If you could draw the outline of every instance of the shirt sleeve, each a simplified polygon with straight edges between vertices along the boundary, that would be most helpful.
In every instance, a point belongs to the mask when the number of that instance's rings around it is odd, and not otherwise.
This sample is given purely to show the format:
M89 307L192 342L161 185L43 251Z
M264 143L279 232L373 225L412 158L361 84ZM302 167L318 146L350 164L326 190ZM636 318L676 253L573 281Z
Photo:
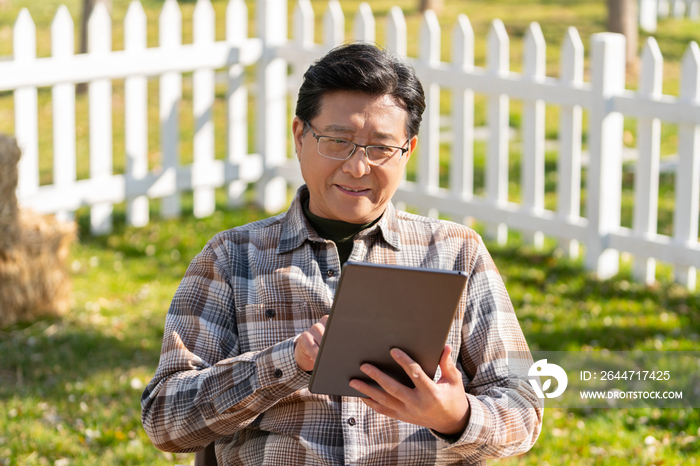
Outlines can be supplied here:
M274 405L282 398L308 385L310 376L299 369L294 357L294 337L260 351L241 354L235 317L232 285L224 265L225 248L212 240L191 263L173 298L166 320L160 360L155 375L146 388L141 398L143 426L154 445L163 451L184 452L198 451L218 437L230 435L250 424L259 415Z
M467 285L467 297L461 344L459 355L464 372L466 394L470 407L470 416L465 430L458 438L442 439L448 442L447 448L473 462L522 454L530 449L538 438L542 426L543 405L526 379L518 378L514 373L522 373L521 366L533 364L531 355L503 282L494 263L483 242L479 237L478 250Z

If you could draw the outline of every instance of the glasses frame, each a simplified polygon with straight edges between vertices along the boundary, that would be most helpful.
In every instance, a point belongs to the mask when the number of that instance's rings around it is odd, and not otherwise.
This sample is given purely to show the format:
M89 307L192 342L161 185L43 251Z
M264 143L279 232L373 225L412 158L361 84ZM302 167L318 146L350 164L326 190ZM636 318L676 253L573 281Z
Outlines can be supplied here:
M409 151L409 148L395 146L383 144L379 144L361 145L345 139L331 136L316 134L308 121L303 122L311 132L313 137L317 140L317 151L320 156L333 160L340 161L348 160L354 154L358 147L365 148L364 155L370 165L382 167L385 166L397 166L400 162L401 158ZM322 137L335 139L343 141L353 145L353 149L347 157L343 159L341 159L330 157L321 153L319 149L320 139ZM368 147L388 147L402 151L401 152L396 163L390 164L386 163L396 156L394 154L387 162L380 164L375 162L370 159L368 155ZM409 137L404 145L410 141Z

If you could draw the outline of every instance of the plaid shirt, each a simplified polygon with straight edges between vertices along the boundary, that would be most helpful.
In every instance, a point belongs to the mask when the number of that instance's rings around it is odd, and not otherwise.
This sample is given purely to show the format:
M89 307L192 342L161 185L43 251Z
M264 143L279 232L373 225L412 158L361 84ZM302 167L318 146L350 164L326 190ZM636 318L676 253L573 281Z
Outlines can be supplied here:
M161 357L156 373L142 395L142 419L145 430L157 448L168 451L193 452L215 440L219 465L376 465L485 464L485 459L521 454L533 446L541 430L542 408L527 381L509 377L506 361L509 350L530 353L502 280L479 235L465 226L397 211L391 203L378 223L358 234L349 260L467 271L470 277L448 338L454 360L460 369L471 412L466 430L459 437L447 438L426 428L394 420L374 412L357 398L318 395L308 392L309 374L297 368L293 348L294 338L329 312L340 276L340 264L335 244L319 237L303 215L301 201L309 192L302 186L287 213L216 234L191 263L173 299L166 320Z

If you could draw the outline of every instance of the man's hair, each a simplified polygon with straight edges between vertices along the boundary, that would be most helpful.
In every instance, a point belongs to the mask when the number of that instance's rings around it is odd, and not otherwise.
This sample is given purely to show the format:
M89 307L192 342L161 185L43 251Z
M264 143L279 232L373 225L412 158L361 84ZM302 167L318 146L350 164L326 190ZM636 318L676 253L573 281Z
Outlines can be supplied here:
M425 100L423 88L416 75L414 69L385 50L366 43L351 43L334 48L305 71L303 82L299 91L295 114L303 121L309 122L320 113L321 99L324 94L335 91L360 91L373 96L390 95L407 113L406 131L409 138L417 135L425 106Z

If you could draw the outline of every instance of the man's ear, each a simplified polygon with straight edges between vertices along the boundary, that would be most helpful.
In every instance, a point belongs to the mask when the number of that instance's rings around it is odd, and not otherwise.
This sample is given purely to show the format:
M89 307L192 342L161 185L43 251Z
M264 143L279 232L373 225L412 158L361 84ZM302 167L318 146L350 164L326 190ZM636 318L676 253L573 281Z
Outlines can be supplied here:
M301 150L304 131L305 126L303 121L297 117L294 117L292 124L292 132L297 159L299 159Z
M406 154L405 158L406 164L414 151L416 149L418 140L417 136L413 136L410 140L409 142L408 151Z

